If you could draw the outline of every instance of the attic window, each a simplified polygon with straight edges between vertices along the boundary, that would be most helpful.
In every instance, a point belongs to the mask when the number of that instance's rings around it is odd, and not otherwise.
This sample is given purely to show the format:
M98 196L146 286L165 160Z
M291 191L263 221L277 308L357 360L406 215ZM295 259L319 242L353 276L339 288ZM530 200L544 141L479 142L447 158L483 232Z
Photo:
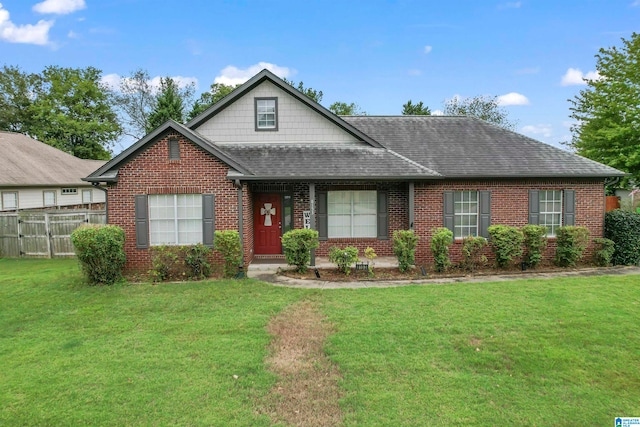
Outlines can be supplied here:
M277 106L277 98L255 98L255 109L256 131L261 131L265 130L270 131L278 131Z
M170 138L168 142L169 148L169 159L172 160L179 160L180 158L180 149L178 139L174 138Z
M73 195L77 194L77 188L62 188L61 192L63 196L64 195Z

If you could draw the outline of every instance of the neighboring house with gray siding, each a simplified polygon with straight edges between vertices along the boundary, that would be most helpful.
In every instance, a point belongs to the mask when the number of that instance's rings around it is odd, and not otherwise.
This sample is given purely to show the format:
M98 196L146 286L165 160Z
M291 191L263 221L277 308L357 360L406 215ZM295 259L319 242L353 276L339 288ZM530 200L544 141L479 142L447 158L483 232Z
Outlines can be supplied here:
M72 207L89 208L104 204L106 196L103 191L81 179L106 162L80 159L53 147L22 134L0 131L0 212L7 212L34 209L54 209Z

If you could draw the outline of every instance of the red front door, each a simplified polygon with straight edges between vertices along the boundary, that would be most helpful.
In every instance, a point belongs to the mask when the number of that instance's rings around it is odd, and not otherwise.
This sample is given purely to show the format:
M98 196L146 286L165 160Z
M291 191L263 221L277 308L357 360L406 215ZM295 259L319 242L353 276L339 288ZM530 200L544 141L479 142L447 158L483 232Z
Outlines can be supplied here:
M281 221L282 215L281 194L268 194L256 193L254 199L254 248L255 254L282 254L281 239Z

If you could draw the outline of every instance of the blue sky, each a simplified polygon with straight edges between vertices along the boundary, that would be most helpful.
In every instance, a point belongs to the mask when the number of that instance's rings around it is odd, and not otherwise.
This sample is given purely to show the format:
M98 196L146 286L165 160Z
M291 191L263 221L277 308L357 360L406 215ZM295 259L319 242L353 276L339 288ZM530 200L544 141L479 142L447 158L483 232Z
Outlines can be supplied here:
M29 72L40 72L47 64L68 67L93 66L102 70L105 82L112 83L141 67L154 77L169 76L196 83L198 95L214 82L237 83L267 67L279 75L324 92L325 107L336 101L355 102L370 115L399 115L406 100L422 101L434 111L441 110L445 99L483 95L499 96L511 119L518 121L518 132L556 146L570 139L569 100L585 87L581 77L595 78L595 55L600 47L618 46L634 32L640 31L640 0L470 1L250 1L66 0L0 0L0 64L16 65Z

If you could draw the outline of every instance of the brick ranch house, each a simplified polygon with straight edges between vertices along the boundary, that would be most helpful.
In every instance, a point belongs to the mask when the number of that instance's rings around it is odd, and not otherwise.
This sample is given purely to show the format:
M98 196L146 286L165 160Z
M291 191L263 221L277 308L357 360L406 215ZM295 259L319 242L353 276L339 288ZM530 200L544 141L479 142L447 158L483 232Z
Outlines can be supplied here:
M416 255L418 265L433 262L429 247L432 228L445 226L452 230L458 243L465 235L487 236L487 227L492 224L522 226L529 223L546 225L552 238L558 225L586 225L592 237L602 237L605 207L604 186L607 179L623 176L623 172L474 118L437 116L337 116L268 71L264 70L184 126L170 120L83 179L107 190L108 222L122 227L126 234L127 270L150 268L150 246L165 244L213 243L213 230L237 229L242 237L245 266L260 258L282 259L281 234L291 229L309 227L318 230L321 243L315 255L326 256L331 245L373 247L379 256L393 255L391 238L395 230L412 229L421 237ZM453 244L452 259L460 259L460 244Z

